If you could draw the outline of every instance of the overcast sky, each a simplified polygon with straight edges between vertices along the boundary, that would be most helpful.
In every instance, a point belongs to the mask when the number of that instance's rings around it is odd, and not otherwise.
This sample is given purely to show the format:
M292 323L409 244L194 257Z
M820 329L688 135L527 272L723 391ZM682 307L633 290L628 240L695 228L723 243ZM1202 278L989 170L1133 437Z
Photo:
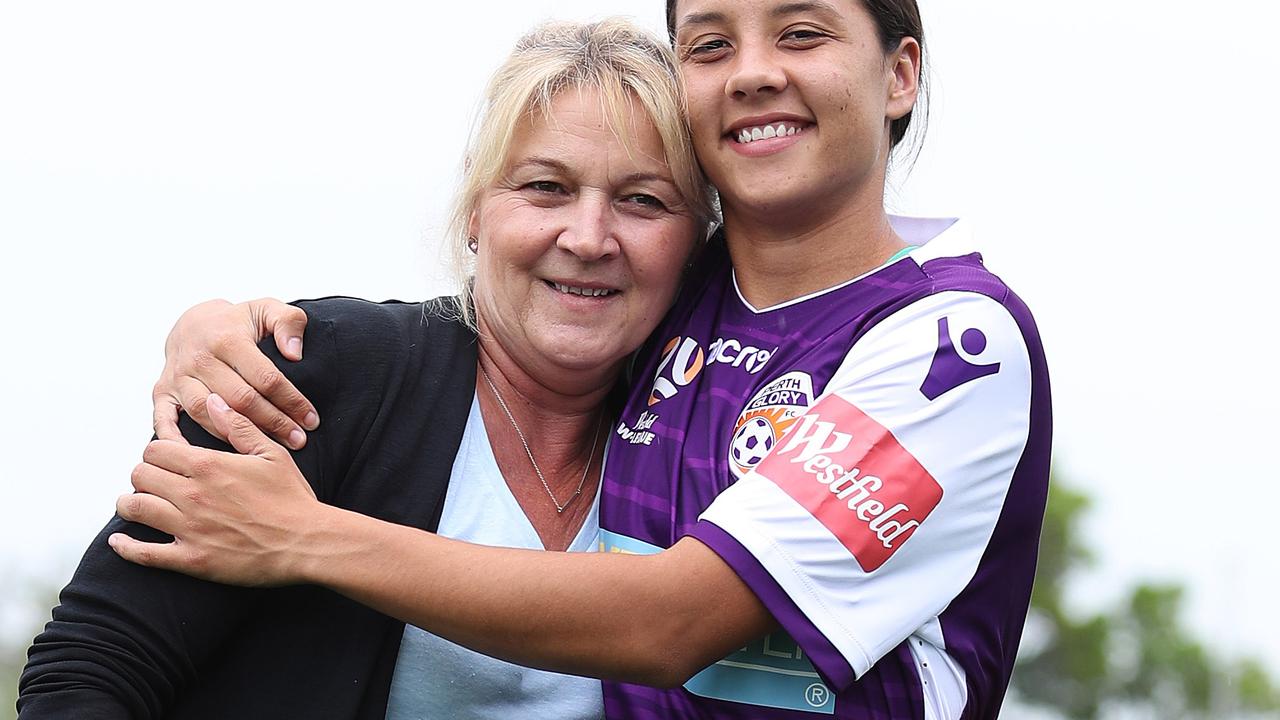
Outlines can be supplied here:
M163 337L181 309L208 297L309 297L338 293L374 298L418 299L446 291L437 241L479 91L521 31L542 19L627 14L659 30L659 0L529 0L491 3L226 1L0 2L0 288L5 318L0 364L5 410L0 417L0 575L64 577L108 515L150 433L149 389L161 366ZM1268 212L1275 204L1280 61L1250 31L1280 21L1276 4L1227 0L1212 6L1175 0L1084 0L1072 3L922 0L932 53L933 107L925 148L909 177L897 179L890 205L900 213L967 217L991 268L1009 281L1037 313L1053 376L1058 471L1097 499L1085 529L1100 565L1075 592L1079 608L1098 607L1141 579L1185 581L1191 586L1189 619L1222 653L1264 655L1280 674L1280 635L1273 618L1280 581L1274 514L1280 505L1280 475L1272 458L1277 428L1272 281L1280 256Z

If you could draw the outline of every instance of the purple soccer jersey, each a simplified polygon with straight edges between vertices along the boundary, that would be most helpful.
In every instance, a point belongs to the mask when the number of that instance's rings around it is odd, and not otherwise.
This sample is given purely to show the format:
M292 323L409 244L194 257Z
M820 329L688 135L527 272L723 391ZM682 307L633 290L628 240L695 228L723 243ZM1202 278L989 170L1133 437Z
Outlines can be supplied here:
M690 534L709 546L746 581L784 630L742 648L672 691L606 682L606 715L611 718L801 718L824 714L850 718L995 718L1009 679L1029 600L1047 488L1051 429L1048 377L1034 321L1020 300L959 243L950 221L894 220L900 236L919 247L908 256L839 286L765 310L754 309L739 295L722 241L714 239L640 363L626 407L613 433L600 496L602 551L654 553Z

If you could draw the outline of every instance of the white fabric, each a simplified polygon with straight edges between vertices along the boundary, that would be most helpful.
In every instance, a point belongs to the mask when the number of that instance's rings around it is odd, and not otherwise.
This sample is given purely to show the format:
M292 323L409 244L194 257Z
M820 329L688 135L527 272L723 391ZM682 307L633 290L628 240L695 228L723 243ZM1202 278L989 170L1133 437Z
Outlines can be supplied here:
M909 305L877 324L851 349L823 393L756 469L720 495L702 516L730 534L762 564L806 616L861 676L880 658L910 636L917 661L927 660L934 689L930 717L951 717L963 707L964 679L961 669L947 658L937 617L971 580L993 531L1028 435L1031 379L1028 351L1016 322L1000 303L977 293L952 291L936 294ZM944 317L956 352L969 368L1001 364L998 372L958 384L930 400L920 389L934 364ZM890 536L891 551L882 547L884 539L859 511L876 521L905 492L913 513L923 507L927 513L906 539L892 537L893 526L887 519L878 532ZM856 498L889 500L886 508L827 502L825 524L797 498L797 492L834 493L844 489L851 504ZM910 473L868 455L852 456L861 437L881 437L878 427L892 434L882 441L893 457L915 463ZM974 355L965 350L964 331L980 328L986 345ZM866 496L849 485L874 473L884 486ZM939 498L922 500L921 488L942 493ZM864 541L862 558L847 545ZM829 473L830 484L819 480L822 472ZM893 521L905 520L911 513L901 512Z
M598 680L528 669L482 655L412 626L406 626L393 678L386 717L390 720L415 720L429 718L505 720L512 718L582 719L603 717L602 689ZM439 535L492 546L544 550L541 540L509 489L496 464L477 402L473 400L465 431L454 464L438 531ZM598 501L568 550L572 552L595 551L599 546Z
M963 669L944 649L945 645L942 640L940 622L935 618L909 638L909 646L914 660L917 674L920 679L925 703L925 720L953 720L960 717L967 704L968 690Z

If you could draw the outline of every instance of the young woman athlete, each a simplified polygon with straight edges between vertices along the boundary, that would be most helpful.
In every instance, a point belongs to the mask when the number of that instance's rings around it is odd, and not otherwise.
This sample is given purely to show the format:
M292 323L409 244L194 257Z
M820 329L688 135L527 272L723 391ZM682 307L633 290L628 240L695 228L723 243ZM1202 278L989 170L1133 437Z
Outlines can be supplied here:
M681 62L697 158L720 194L724 225L691 272L672 311L640 355L625 409L614 427L601 489L602 553L594 556L523 552L467 545L315 503L296 476L273 467L227 469L223 494L195 504L162 489L181 522L122 504L132 517L178 536L171 546L114 538L116 551L135 562L246 584L317 583L475 649L534 666L607 678L606 713L617 718L712 717L995 718L1009 678L1028 604L1047 485L1051 428L1048 378L1036 328L1024 304L942 223L890 219L882 206L890 150L904 135L918 94L923 34L915 0L679 0L668 3L668 20ZM209 420L242 449L267 440L243 415L220 411Z

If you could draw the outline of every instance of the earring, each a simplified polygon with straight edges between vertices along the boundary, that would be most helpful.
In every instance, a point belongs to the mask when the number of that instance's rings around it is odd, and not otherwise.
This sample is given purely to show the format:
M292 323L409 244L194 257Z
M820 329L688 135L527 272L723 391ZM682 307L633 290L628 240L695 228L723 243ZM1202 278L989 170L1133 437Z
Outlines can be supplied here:
M477 253L478 247L478 238L474 236L470 236L467 241L467 247L473 254Z

